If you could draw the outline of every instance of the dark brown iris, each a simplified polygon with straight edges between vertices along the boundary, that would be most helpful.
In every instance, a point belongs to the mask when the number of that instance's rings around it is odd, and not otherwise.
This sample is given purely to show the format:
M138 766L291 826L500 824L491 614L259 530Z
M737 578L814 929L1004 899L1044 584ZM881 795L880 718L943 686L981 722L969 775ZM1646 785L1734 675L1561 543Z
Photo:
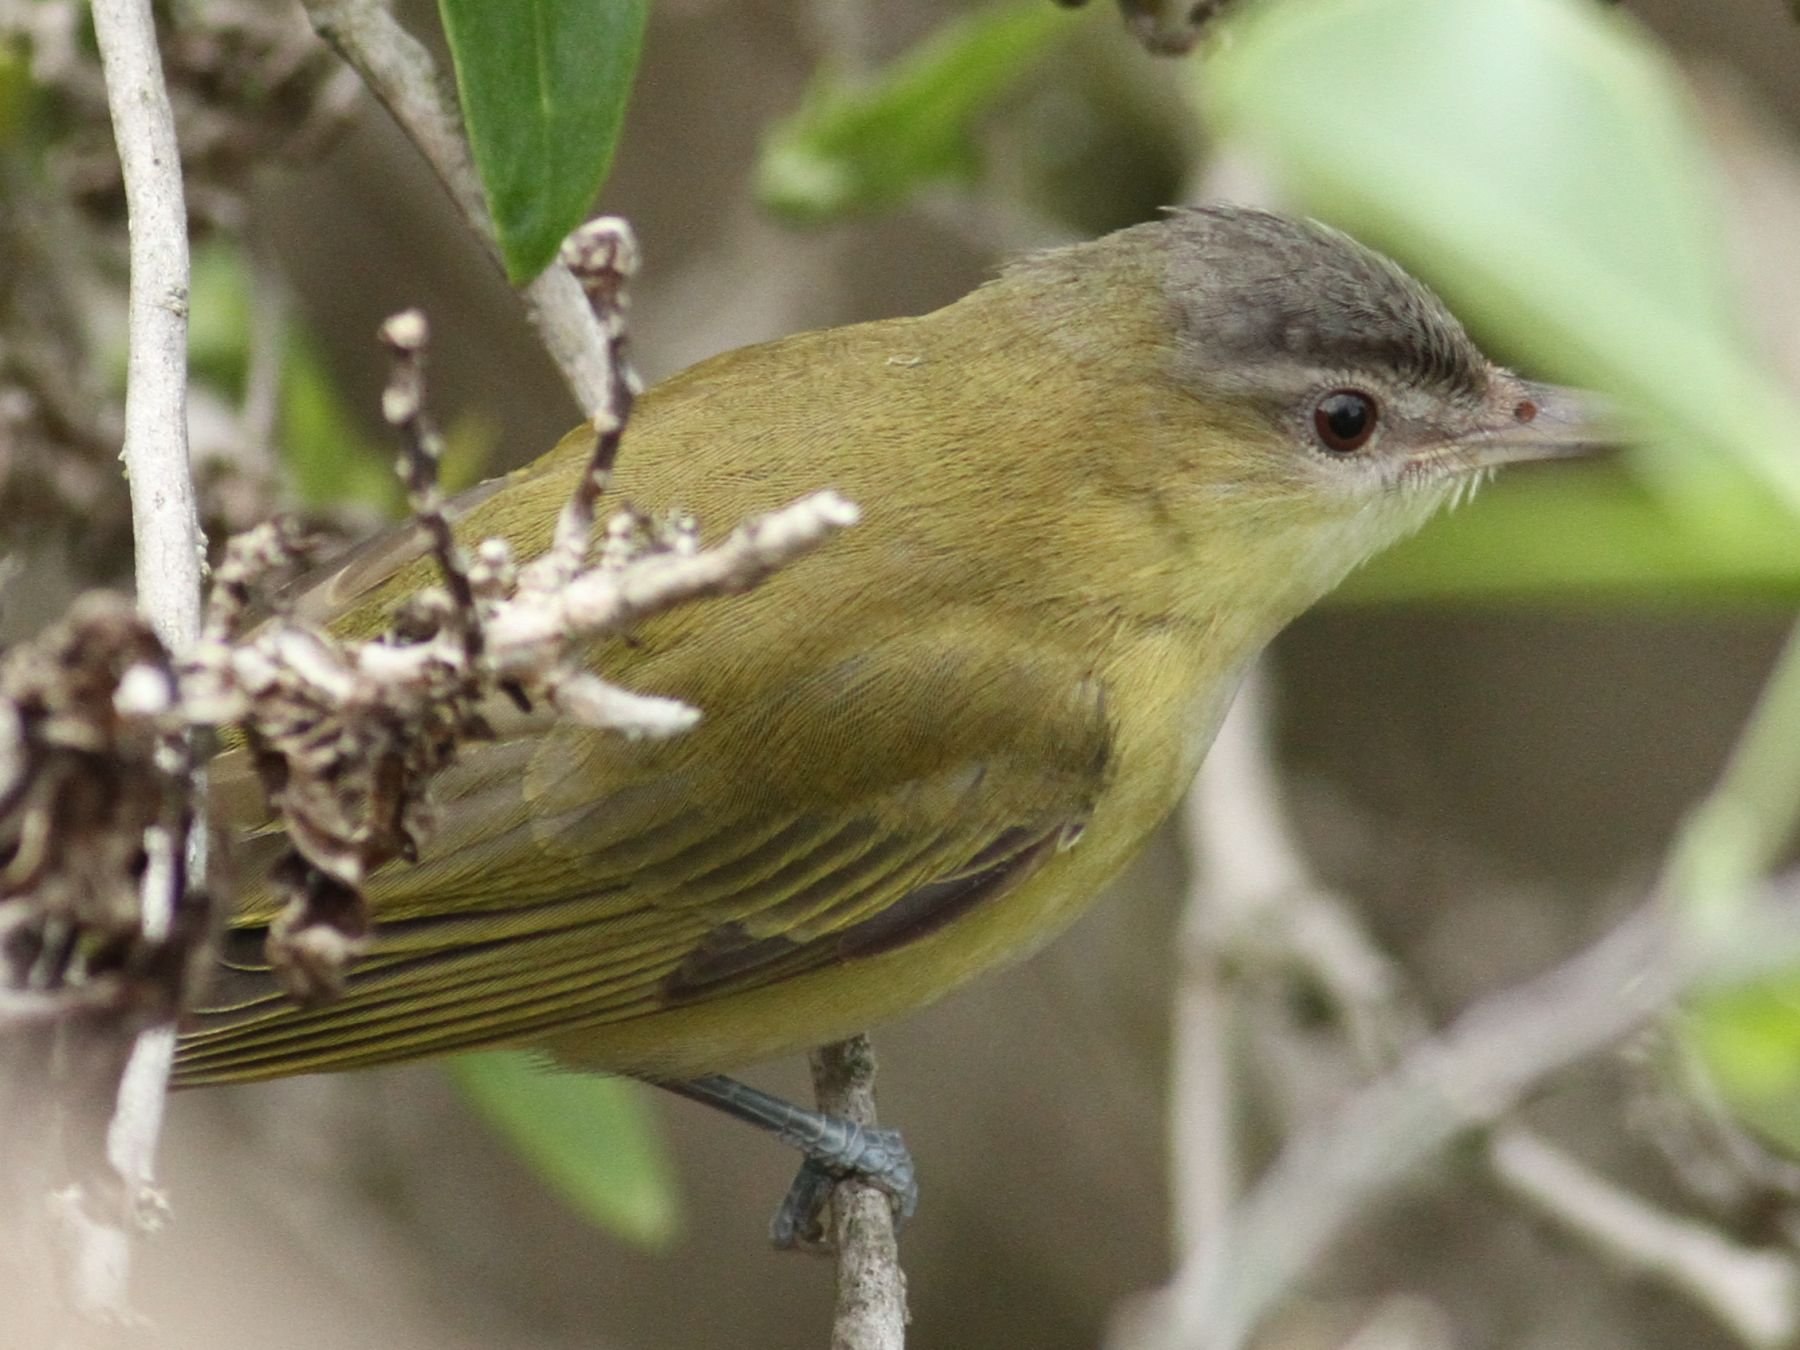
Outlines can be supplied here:
M1327 450L1337 454L1348 454L1360 449L1372 436L1378 420L1378 412L1374 399L1360 390L1342 389L1326 394L1317 404L1314 411L1314 427L1319 440Z

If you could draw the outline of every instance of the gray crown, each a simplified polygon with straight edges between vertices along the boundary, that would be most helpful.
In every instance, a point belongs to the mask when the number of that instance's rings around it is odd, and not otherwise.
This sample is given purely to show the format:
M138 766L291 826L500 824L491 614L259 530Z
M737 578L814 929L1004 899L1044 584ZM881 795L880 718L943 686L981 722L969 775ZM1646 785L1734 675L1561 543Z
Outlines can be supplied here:
M1181 374L1200 383L1214 383L1220 373L1276 363L1333 371L1394 372L1448 397L1479 398L1487 386L1487 359L1435 294L1388 259L1328 226L1243 207L1219 205L1178 210L1161 224L1168 241L1168 277L1183 354Z

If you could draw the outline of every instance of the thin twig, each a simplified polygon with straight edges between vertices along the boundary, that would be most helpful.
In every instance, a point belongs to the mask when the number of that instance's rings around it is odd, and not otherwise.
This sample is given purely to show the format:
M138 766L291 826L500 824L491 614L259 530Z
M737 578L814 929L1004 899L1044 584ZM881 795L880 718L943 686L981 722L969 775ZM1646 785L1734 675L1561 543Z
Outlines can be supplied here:
M1166 1326L1155 1344L1237 1350L1263 1316L1360 1213L1457 1136L1498 1121L1532 1084L1610 1045L1669 1009L1677 997L1702 984L1744 980L1800 953L1800 875L1783 880L1727 942L1698 944L1659 894L1585 951L1548 973L1477 1003L1444 1032L1413 1049L1393 1072L1356 1093L1335 1112L1296 1133L1243 1205L1230 1252L1204 1266L1186 1265L1172 1281Z
M558 256L581 286L605 339L608 375L603 400L589 415L595 440L586 471L559 516L549 551L532 566L547 572L546 582L571 578L585 563L601 498L609 484L618 452L640 385L626 355L628 286L639 266L636 238L627 221L616 217L603 217L580 226L563 244Z
M304 0L314 28L353 66L430 164L469 224L498 263L499 256L493 227L466 137L431 54L397 22L384 0ZM604 338L578 282L559 261L521 288L530 319L585 416L592 418L606 406L610 370Z
M1768 1350L1791 1345L1800 1326L1800 1268L1790 1253L1748 1247L1732 1241L1711 1226L1664 1211L1601 1178L1570 1156L1521 1128L1509 1127L1496 1131L1486 1150L1493 1173L1512 1194L1583 1239L1624 1270L1657 1278L1705 1307L1746 1345Z
M1248 674L1207 756L1184 819L1201 873L1189 909L1212 914L1208 940L1228 950L1238 967L1283 967L1315 985L1340 1017L1362 1067L1371 1071L1390 1067L1401 1047L1420 1039L1428 1024L1407 995L1404 977L1392 959L1362 931L1347 900L1330 892L1313 874L1293 836L1277 785L1262 676L1254 669Z
M905 1277L899 1263L892 1202L886 1193L874 1185L852 1178L839 1182L831 1196L832 1235L837 1267L837 1302L831 1350L903 1350L907 1320ZM815 1051L810 1058L818 1106L824 1113L871 1129L877 1125L874 1085L876 1063L868 1037L860 1035Z
M194 491L189 477L186 434L186 362L189 267L186 212L172 112L161 69L149 0L99 0L92 9L125 183L130 224L129 344L123 457L132 487L137 583L140 604L167 648L177 650L194 640L200 621L200 541Z
M385 320L378 334L394 360L382 400L384 419L398 432L402 443L400 469L415 527L425 531L451 602L449 619L458 630L471 675L483 653L484 642L467 562L443 513L443 498L438 478L444 442L425 409L424 355L429 329L424 314L410 309Z
M1257 711L1251 676L1219 734L1190 796L1183 821L1189 836L1190 889L1178 932L1179 971L1172 1012L1169 1129L1175 1247L1178 1260L1212 1260L1204 1249L1229 1243L1240 1170L1235 1085L1230 1065L1236 1010L1219 935L1226 906L1255 894L1267 879L1232 876L1233 859L1239 856L1212 835L1223 823L1208 807L1236 798L1242 757L1227 750L1254 733Z
M93 18L126 193L130 231L129 352L123 456L131 486L139 604L169 651L189 647L200 630L201 543L186 440L187 326L189 283L187 220L178 147L149 0L94 0ZM128 1310L126 1234L153 1193L152 1171L173 1049L173 1027L159 1025L139 1034L120 1084L106 1154L123 1179L128 1214L75 1226L77 1298L88 1310L122 1318ZM141 923L147 942L161 942L172 932L189 840L183 827L156 823L147 833ZM187 861L188 883L197 885L204 865L199 837Z
M543 664L537 647L568 644L570 633L614 632L669 608L677 601L746 592L773 572L815 547L829 534L857 523L858 507L830 489L813 493L769 514L743 521L724 541L704 552L652 555L624 571L593 570L574 580L560 593L535 596L496 615L488 627L488 641L499 650L493 659L502 674Z
M1235 1124L1239 1111L1230 1070L1242 979L1264 966L1294 967L1323 990L1340 1016L1359 1060L1371 1070L1388 1067L1401 1045L1422 1035L1424 1023L1405 1003L1397 970L1311 874L1283 816L1269 748L1262 677L1255 669L1248 674L1219 730L1181 817L1193 873L1179 937L1181 963L1173 1013L1171 1136L1177 1251L1185 1259L1206 1260L1199 1248L1228 1246L1238 1172Z

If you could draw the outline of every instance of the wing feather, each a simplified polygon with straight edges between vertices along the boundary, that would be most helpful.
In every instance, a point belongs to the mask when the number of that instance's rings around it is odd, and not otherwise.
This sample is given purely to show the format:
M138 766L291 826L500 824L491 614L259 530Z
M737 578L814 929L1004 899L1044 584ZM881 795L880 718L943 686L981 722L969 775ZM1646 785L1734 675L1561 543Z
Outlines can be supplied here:
M255 896L233 918L215 991L179 1047L177 1082L200 1083L359 1066L597 1026L766 986L798 973L894 949L1012 891L1081 828L1100 788L1109 734L1102 697L1084 671L1013 648L1008 670L983 668L992 648L972 654L928 631L841 662L858 710L876 705L906 726L959 717L967 726L825 781L780 769L843 753L844 726L814 675L802 696L715 721L665 744L630 743L576 731L473 748L448 778L443 825L419 866L383 869L368 886L376 926L369 952L353 966L341 998L302 1009L278 991L263 952L272 907ZM965 707L969 689L996 700L993 717Z

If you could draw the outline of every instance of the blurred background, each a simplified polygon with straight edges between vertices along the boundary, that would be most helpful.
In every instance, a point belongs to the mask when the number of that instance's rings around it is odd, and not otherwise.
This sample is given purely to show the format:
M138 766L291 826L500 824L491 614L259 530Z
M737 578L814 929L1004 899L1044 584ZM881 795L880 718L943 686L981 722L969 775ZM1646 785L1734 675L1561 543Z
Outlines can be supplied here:
M1714 778L1794 614L1793 580L1693 587L1522 588L1477 600L1367 588L1305 617L1274 645L1266 675L1286 802L1310 862L1402 965L1437 1019L1572 952L1641 897L1679 820ZM794 1166L787 1152L692 1105L643 1094L670 1159L677 1227L659 1247L595 1226L542 1181L436 1066L182 1094L164 1140L172 1222L146 1250L139 1287L165 1345L187 1347L782 1347L821 1344L833 1296L829 1263L768 1251L763 1233ZM1087 15L978 119L982 172L883 209L797 228L756 201L764 138L800 106L821 65L873 70L935 32L959 7L916 0L861 5L740 0L661 0L653 11L613 173L598 206L632 219L647 259L633 302L632 354L649 381L716 351L802 329L934 308L979 283L1005 255L1118 227L1219 188L1285 199L1253 147L1222 143L1195 109L1210 53L1175 62L1145 54L1108 10ZM1039 956L878 1035L884 1120L902 1127L921 1167L925 1201L902 1246L919 1349L1096 1346L1122 1302L1165 1281L1172 1263L1166 1076L1175 927L1191 869L1171 833L1077 927ZM310 163L255 168L243 199L255 252L253 305L289 315L352 435L384 461L373 331L395 309L422 305L434 321L432 398L474 477L531 459L575 421L575 410L509 294L406 141L371 103ZM1382 1345L1684 1350L1741 1343L1684 1300L1629 1278L1505 1199L1482 1168L1455 1154L1354 1231L1259 1342L1293 1348L1343 1345L1381 1309L1400 1330ZM1655 1L1617 6L1678 61L1714 166L1720 221L1744 324L1790 385L1800 385L1800 28L1778 0ZM1552 1081L1526 1116L1612 1179L1678 1208L1695 1204L1651 1131L1621 1127L1656 1080L1641 1056L1608 1057ZM1265 1159L1282 1125L1282 1094L1322 1103L1343 1082L1343 1063L1299 1054L1285 1066L1245 1065L1247 1078L1286 1078L1245 1111L1249 1157ZM24 631L87 577L93 537L36 539L30 584L7 592L7 630ZM781 1063L749 1075L757 1084L805 1097L805 1065ZM401 7L414 30L439 42L430 6ZM1758 1217L1714 1210L1707 1217L1748 1235ZM1310 1009L1283 1012L1304 1033Z

